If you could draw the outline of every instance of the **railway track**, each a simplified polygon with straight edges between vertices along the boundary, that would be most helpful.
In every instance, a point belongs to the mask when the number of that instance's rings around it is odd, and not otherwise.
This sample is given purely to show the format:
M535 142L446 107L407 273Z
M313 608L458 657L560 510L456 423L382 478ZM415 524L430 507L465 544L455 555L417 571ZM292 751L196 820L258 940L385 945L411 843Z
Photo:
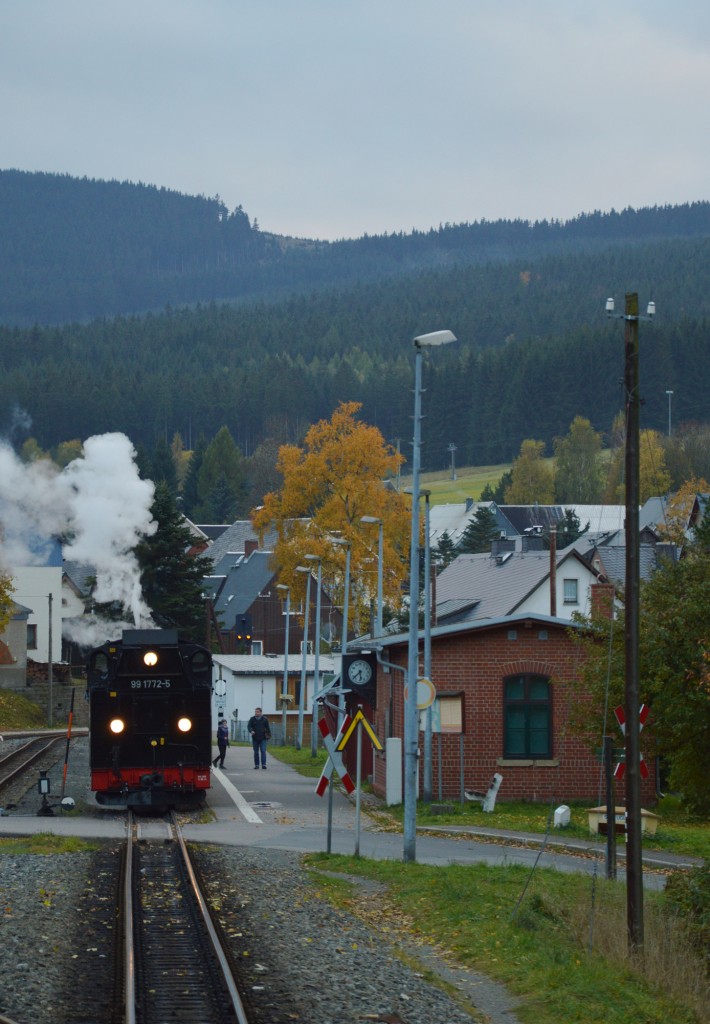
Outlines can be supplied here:
M11 750L0 759L0 794L4 794L17 784L25 774L58 744L65 741L65 737L60 736L52 737L38 737L32 738Z
M166 822L166 835L162 841L141 842L139 823L129 814L129 833L125 852L121 904L123 941L122 962L124 1015L121 1024L165 1024L167 1020L198 1024L250 1024L218 934L213 924L187 849L174 814Z

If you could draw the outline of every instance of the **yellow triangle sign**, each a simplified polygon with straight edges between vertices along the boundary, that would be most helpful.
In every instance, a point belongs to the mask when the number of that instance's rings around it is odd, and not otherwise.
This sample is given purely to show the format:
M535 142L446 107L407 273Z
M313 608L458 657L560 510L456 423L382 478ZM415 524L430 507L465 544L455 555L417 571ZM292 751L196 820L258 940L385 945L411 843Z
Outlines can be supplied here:
M354 731L358 725L362 726L368 734L373 745L378 751L382 751L383 747L372 727L360 707L352 720L348 728L337 745L336 749L341 752L345 747Z

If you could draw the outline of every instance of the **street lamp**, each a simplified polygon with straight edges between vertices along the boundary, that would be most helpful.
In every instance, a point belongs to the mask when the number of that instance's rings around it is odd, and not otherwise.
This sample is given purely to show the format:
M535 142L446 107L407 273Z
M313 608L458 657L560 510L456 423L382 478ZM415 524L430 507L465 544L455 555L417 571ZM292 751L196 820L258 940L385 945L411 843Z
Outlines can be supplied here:
M319 663L321 620L321 594L322 562L320 556L307 553L305 560L317 563L317 584L316 607L315 642L314 685L314 695L320 688ZM311 755L314 759L317 755L317 728L318 706L314 699L312 711L311 746Z
M411 542L410 549L410 593L407 689L404 712L404 754L405 758L404 801L404 861L416 860L416 798L418 767L417 679L418 655L419 536L420 457L421 435L421 387L423 352L424 348L441 346L456 341L455 335L448 329L414 337L413 343L415 348L415 392L412 474Z
M344 665L344 660L347 654L348 634L349 604L351 555L351 542L347 539L333 537L333 543L346 548L345 577L343 607L343 620L341 644L341 669L340 682L339 709L342 717L345 711L344 694L342 690L345 684Z
M431 681L432 677L431 638L432 599L431 584L430 518L430 490L421 489L420 493L425 497L425 551L424 574L424 597L425 601L424 620L424 676ZM432 704L426 709L424 737L424 761L423 796L425 801L432 802L432 741L433 737Z
M377 605L374 635L381 636L383 631L383 524L382 519L377 516L361 516L361 522L368 524L378 524L378 568L377 591Z
M639 691L639 604L640 592L639 509L640 476L639 465L639 360L638 325L640 320L650 321L656 314L655 302L649 302L646 316L639 315L638 293L627 293L625 297L625 313L615 314L613 297L606 300L607 317L625 320L625 371L624 382L627 411L625 457L626 498L625 629L625 760L627 827L627 927L629 950L633 955L643 949L643 878L642 874Z
M307 574L304 623L304 631L302 649L301 683L299 695L298 722L296 744L296 750L302 749L303 731L304 707L307 671L307 659L310 601L310 592L312 572L311 567L297 566L295 571Z
M284 661L284 666L281 698L282 708L282 732L284 746L286 742L287 714L288 692L288 666L289 644L290 606L290 587L284 584L277 584L275 588L285 592L286 605L285 610L286 621L285 626Z
M666 390L666 394L668 397L668 436L671 437L671 405L672 397L674 393L673 390Z

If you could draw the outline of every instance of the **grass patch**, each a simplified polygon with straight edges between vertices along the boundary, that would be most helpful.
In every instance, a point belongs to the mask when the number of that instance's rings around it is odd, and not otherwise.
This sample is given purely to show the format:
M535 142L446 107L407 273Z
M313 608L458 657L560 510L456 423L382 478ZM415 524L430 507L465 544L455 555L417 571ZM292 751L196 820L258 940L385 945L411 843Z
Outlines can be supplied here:
M44 728L47 724L45 712L42 708L25 697L12 691L0 688L0 730L17 729Z
M432 504L463 503L469 497L475 500L479 499L482 491L488 483L494 490L502 475L511 469L511 463L498 465L456 468L456 480L452 480L450 469L421 474L421 484L432 492ZM411 485L411 477L402 476L400 483L401 488Z
M94 851L99 849L101 845L98 841L93 841L70 836L64 837L48 833L39 833L32 836L0 838L0 855L5 854L15 855L22 854L38 854L47 855L79 853Z
M291 746L269 746L270 755L283 763L290 765L300 774L306 777L319 778L328 757L327 751L323 748L319 747L315 757L312 757L310 747L303 747L299 750Z
M337 871L378 881L388 888L374 900L357 901L355 887L351 887L350 909L371 921L373 929L396 944L405 934L415 946L422 941L435 946L447 957L503 983L522 1002L515 1014L528 1024L640 1024L702 1024L710 989L699 958L693 954L680 920L669 912L662 893L649 893L646 897L645 964L632 964L626 955L625 888L620 885L545 869L537 870L521 900L530 872L523 867L455 866L441 867L312 853L305 860L311 870ZM343 904L342 890L318 875L323 896Z
M479 803L467 802L463 805L452 801L445 801L452 804L452 812L444 814L432 814L428 804L419 801L417 812L417 824L421 826L452 825L509 830L543 835L550 826L552 836L559 839L570 838L593 841L597 838L589 832L587 812L590 806L590 802L570 803L571 824L563 829L553 829L554 806L524 802L497 802L493 813L484 813ZM710 822L691 815L677 797L666 796L653 810L660 818L656 835L643 835L644 849L702 858L710 861ZM401 825L403 818L403 805L392 807L381 807L380 816L387 815L393 822ZM599 837L600 846L605 845L605 840Z

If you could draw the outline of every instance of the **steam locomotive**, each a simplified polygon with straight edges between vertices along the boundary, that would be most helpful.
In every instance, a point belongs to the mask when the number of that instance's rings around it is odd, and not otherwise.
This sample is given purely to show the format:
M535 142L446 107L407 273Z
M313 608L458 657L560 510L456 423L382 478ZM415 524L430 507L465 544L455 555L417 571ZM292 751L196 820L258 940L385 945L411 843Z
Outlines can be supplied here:
M161 812L169 808L190 809L203 803L210 784L212 657L205 647L179 639L176 630L124 630L121 640L105 644L90 651L87 668L87 693L90 705L90 754L91 786L99 805L117 808L127 807Z

